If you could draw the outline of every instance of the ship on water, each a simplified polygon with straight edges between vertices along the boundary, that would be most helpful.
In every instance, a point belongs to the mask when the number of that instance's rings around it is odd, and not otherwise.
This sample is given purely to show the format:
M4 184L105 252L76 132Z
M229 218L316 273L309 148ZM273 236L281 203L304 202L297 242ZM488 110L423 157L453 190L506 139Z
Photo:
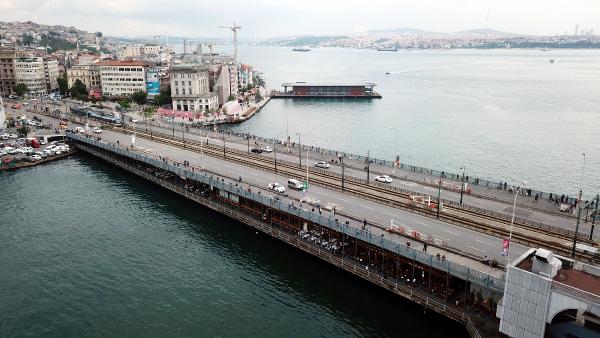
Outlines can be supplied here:
M293 51L300 52L307 52L311 51L311 49L307 47L297 47L293 49Z
M399 50L395 47L386 47L384 48L377 48L377 51L392 52L396 52Z

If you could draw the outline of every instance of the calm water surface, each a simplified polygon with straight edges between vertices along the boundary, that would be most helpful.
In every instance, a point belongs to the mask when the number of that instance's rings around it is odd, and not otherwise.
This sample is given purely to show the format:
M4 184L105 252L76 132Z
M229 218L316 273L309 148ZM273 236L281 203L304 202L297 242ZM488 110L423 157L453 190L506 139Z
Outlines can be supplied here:
M584 152L587 158L583 183L585 195L600 193L600 50L554 50L546 52L534 50L431 50L388 52L331 48L317 48L307 53L292 52L290 48L241 46L240 60L254 65L263 72L270 89L280 89L280 83L297 81L334 83L375 82L384 99L369 101L310 100L272 100L256 117L232 128L264 136L285 138L288 133L297 141L296 133L301 133L301 142L363 154L369 152L378 158L394 159L398 130L398 152L402 162L453 172L460 172L460 167L466 166L468 175L518 182L526 179L533 188L575 195L578 191Z
M0 225L0 337L42 336L46 337L179 336L215 337L224 336L279 337L340 337L359 336L380 337L406 335L417 337L467 336L461 326L433 314L424 315L422 309L381 290L237 223L184 200L91 158L83 156L10 173L0 173L0 205L2 209Z

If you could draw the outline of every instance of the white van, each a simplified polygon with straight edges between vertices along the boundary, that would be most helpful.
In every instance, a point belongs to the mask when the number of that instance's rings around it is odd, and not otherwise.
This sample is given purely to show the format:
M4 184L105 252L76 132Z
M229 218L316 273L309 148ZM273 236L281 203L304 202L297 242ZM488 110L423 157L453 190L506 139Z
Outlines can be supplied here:
M303 183L295 179L289 179L288 182L288 186L293 189L298 190L303 190L304 186Z

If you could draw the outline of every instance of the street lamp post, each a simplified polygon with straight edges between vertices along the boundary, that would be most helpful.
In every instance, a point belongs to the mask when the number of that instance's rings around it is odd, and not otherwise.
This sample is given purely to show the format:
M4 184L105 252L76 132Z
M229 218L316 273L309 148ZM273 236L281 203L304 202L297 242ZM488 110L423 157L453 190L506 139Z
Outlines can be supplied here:
M441 188L442 176L440 172L440 175L438 183L438 188L437 203L436 218L439 218L439 216L441 208L440 199L441 201Z
M524 181L523 182L518 188L515 194L513 205L510 228L508 244L507 257L507 267L510 262L510 250L512 243L511 244L512 237L513 227L515 215L516 204L517 198L521 190L527 183L528 182Z
M223 149L223 158L226 158L226 154L225 151L226 153L225 138L225 133L223 129L222 133Z
M273 142L273 147L274 161L274 165L275 173L277 173L277 165L276 148L276 141L274 137Z
M398 129L394 127L389 127L390 130L394 130L396 135L395 142L395 156L393 170L393 174L395 174L395 171L396 163L398 159L398 138L399 132L398 134Z
M301 160L301 137L300 133L296 133L296 134L298 137L298 148L299 152L298 150L299 158L299 167L301 168L302 165Z
M580 179L580 184L579 197L577 203L577 219L575 231L573 239L573 243L571 255L572 259L575 256L577 239L579 226L580 224L581 211L582 193L582 184L584 172L586 157L585 152L581 155L583 156L583 160Z
M595 225L595 221L597 217L598 219L598 214L600 199L600 195L599 193L596 197L595 208L592 219L592 224L590 232L589 240L592 240L593 238L593 234Z
M465 184L465 166L461 166L463 167L459 168L463 170L462 175L462 179L460 195L460 205L462 208L463 204L463 199Z

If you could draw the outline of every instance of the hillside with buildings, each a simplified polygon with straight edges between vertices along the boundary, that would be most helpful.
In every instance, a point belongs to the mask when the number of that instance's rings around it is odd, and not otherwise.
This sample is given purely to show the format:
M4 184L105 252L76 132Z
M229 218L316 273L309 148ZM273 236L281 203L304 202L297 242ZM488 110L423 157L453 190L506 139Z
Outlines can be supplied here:
M459 48L600 48L600 36L594 34L593 29L583 30L576 29L572 35L538 36L510 33L487 29L478 29L449 33L437 32L406 28L399 29L373 30L340 36L301 36L274 38L263 41L263 45L288 46L302 46L306 45L326 47L339 47L373 49L391 49L414 48L430 49Z
M128 101L139 91L149 101L161 106L169 104L172 111L182 111L203 115L223 113L227 110L221 108L232 101L247 109L256 99L260 75L252 66L239 62L234 55L226 55L204 51L201 45L190 46L178 55L169 45L154 42L150 43L138 40L133 43L127 40L104 37L101 32L85 32L74 27L42 25L30 21L26 22L0 22L0 94L4 96L25 94L33 96L59 92L79 99L95 101L99 100Z

